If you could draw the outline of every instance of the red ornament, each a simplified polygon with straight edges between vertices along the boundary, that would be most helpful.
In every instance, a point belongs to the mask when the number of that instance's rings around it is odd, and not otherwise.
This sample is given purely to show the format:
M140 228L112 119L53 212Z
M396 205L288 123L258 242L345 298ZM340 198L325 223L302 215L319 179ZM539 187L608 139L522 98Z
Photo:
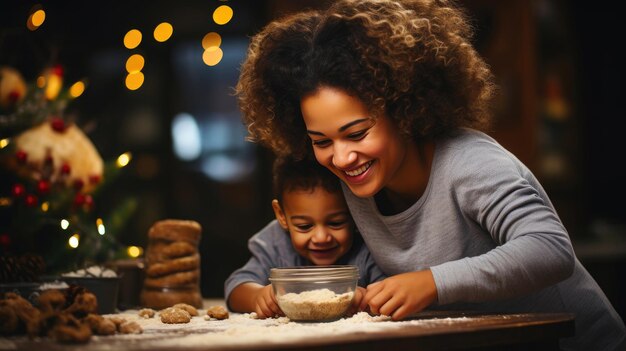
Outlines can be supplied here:
M65 163L63 164L62 165L60 169L61 173L66 175L71 173L71 168L69 164Z
M18 198L25 194L25 189L24 185L17 183L18 184L14 184L12 188L12 193L13 197Z
M1 235L0 236L0 245L4 246L6 247L10 245L11 239L9 235L7 234L3 234Z
M82 206L85 202L85 197L83 194L79 193L80 194L76 194L76 195L74 198L74 205L78 207L78 206Z
M26 163L27 159L27 154L26 152L22 150L18 150L16 153L16 157L19 163Z
M67 127L64 120L58 117L53 117L50 121L52 129L57 132L59 133L63 133L66 129Z
M47 194L50 190L50 182L46 180L39 180L37 186L38 192L41 194Z
M89 175L89 180L90 184L97 184L101 181L101 177L98 175L91 175L90 177Z
M11 91L8 95L8 100L10 104L10 105L14 105L20 99L21 95L19 91L15 90L13 91Z
M84 196L84 208L88 211L92 209L93 209L94 203L93 197L92 196L87 194L87 195Z
M62 77L64 73L63 67L60 65L55 65L55 66L51 68L51 73L57 76Z
M25 202L27 206L32 207L36 206L38 202L38 198L34 195L30 194L28 194L25 199Z
M82 189L84 187L84 183L83 180L79 179L75 179L73 183L73 186L77 191Z

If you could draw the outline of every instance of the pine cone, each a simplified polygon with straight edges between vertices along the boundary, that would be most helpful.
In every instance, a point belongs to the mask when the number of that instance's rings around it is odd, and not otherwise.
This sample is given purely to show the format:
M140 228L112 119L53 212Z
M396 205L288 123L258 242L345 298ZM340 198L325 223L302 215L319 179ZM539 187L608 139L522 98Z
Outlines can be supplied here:
M4 256L0 257L0 282L3 283L26 282L31 282L36 281L39 276L45 272L45 261L41 256L29 253L19 256Z

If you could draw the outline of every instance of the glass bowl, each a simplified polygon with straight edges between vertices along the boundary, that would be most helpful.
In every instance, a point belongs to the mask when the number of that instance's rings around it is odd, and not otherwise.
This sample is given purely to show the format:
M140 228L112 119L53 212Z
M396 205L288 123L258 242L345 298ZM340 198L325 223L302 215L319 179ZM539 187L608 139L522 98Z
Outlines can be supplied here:
M350 307L354 298L358 279L358 267L351 265L333 265L329 266L303 266L284 268L273 268L270 272L270 281L279 306L288 318L295 321L330 321L342 318Z

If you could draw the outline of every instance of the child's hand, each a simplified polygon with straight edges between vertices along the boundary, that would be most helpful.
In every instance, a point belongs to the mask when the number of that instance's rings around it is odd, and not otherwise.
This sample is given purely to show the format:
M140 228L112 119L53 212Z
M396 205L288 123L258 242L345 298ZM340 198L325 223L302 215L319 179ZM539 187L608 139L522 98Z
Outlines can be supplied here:
M346 313L349 316L354 314L360 311L359 309L361 302L364 297L366 293L366 289L362 287L358 286L357 286L352 304L351 305Z
M393 320L399 320L413 313L421 311L432 303L437 300L437 291L433 276L430 270L425 270L400 274L390 277L378 282L368 285L366 293L360 304L359 309L362 310L369 306L370 310L373 314L378 314L391 316Z
M276 316L283 316L284 314L277 304L275 296L271 285L267 285L257 291L257 293L254 299L255 311L258 317L262 319L269 318Z

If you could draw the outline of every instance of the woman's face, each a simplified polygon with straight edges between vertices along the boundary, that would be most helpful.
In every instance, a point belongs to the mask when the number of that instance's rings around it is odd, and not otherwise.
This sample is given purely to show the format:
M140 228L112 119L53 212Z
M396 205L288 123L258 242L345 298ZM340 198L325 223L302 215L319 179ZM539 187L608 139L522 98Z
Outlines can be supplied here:
M385 115L373 120L366 106L359 100L338 89L322 87L315 93L302 99L301 108L308 134L312 142L315 155L317 160L344 181L355 195L361 197L371 197L385 187L391 186L398 181L397 174L404 161L407 151L407 142L402 138L394 124Z

